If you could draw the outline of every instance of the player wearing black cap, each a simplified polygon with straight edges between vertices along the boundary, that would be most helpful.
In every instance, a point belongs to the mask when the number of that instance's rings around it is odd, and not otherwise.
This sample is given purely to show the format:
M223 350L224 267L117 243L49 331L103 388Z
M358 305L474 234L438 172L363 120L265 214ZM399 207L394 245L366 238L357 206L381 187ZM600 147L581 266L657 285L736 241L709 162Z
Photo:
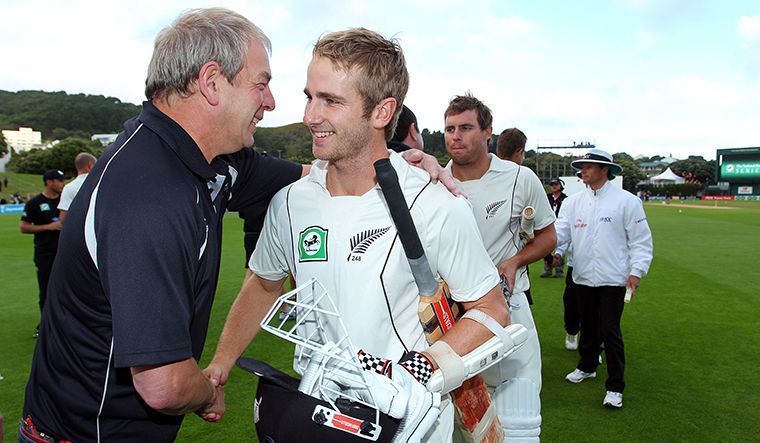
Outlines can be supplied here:
M562 203L567 196L563 191L564 189L564 182L556 177L550 180L549 184L552 192L548 193L547 197L552 208L556 216L558 216ZM544 271L540 276L541 278L552 277L552 270L554 270L554 277L560 278L563 277L563 270L564 264L562 263L558 266L553 266L553 257L551 254L544 257Z
M19 225L20 232L26 234L34 234L34 262L36 267L39 290L39 305L41 314L45 302L48 282L53 263L57 250L60 231L62 226L59 217L58 205L61 193L65 185L65 174L59 170L47 170L42 177L45 187L44 191L27 202ZM38 336L39 324L33 336Z

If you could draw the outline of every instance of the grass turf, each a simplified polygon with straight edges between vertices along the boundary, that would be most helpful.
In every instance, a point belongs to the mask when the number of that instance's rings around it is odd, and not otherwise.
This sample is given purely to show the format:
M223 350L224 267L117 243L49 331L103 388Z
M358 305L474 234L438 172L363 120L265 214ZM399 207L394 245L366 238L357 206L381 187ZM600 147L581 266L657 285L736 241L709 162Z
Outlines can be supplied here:
M760 239L760 204L743 201L738 210L680 207L652 203L645 206L655 239L655 260L634 301L626 309L623 320L627 359L625 405L622 410L608 411L601 406L604 390L605 365L600 367L597 379L571 386L563 378L577 363L577 354L564 350L561 294L565 283L560 279L539 279L540 264L533 265L534 315L541 339L543 360L542 436L545 441L754 441L760 434L760 397L753 391L760 383L757 367L760 362L760 336L755 319L760 308L755 289L760 286L757 255ZM6 416L5 435L11 441L20 412L34 344L32 333L38 319L36 282L32 260L32 236L18 234L18 215L0 215L0 299L0 375L0 411ZM228 411L221 424L210 425L189 414L178 436L178 441L256 441L251 419L256 378L237 369L231 374L226 393ZM228 309L234 299L243 276L241 221L234 215L226 218L221 276L202 364L210 360ZM262 333L246 352L283 369L289 369L292 347Z

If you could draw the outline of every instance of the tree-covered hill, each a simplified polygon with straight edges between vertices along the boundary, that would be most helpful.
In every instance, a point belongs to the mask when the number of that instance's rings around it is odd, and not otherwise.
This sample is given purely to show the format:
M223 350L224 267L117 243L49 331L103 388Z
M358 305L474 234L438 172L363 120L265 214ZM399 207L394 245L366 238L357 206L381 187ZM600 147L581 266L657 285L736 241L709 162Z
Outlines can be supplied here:
M99 95L69 94L65 92L24 91L12 92L0 90L0 129L17 129L21 126L29 127L42 132L43 140L62 139L71 136L88 137L93 134L120 132L123 121L140 112L140 106L122 102L117 98Z
M270 128L258 128L254 136L255 142L255 147L263 151L267 151L270 155L277 156L301 163L310 163L314 158L312 152L312 137L309 128L301 123L294 123L285 126Z

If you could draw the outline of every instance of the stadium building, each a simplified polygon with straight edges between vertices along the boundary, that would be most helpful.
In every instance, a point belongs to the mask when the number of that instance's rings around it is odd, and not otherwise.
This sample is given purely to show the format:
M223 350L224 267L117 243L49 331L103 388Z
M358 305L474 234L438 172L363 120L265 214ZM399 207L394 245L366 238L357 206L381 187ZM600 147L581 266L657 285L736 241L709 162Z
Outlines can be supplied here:
M733 196L738 200L760 200L760 147L753 147L749 148L717 149L716 172L716 178L719 184L728 189L731 196Z

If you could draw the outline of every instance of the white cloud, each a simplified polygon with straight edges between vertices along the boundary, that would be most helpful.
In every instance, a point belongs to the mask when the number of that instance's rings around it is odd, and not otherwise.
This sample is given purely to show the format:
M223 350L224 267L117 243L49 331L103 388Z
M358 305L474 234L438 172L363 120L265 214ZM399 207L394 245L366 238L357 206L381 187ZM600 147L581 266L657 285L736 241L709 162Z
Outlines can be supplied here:
M107 95L138 103L143 99L144 78L156 33L187 7L225 6L246 15L266 32L273 42L272 64L276 111L266 114L265 126L276 126L301 121L304 106L303 87L312 45L321 33L360 25L400 39L406 55L412 82L406 102L414 108L422 127L439 131L443 126L443 112L451 96L470 90L492 107L495 132L514 125L526 131L532 143L540 139L594 139L602 149L650 154L660 153L714 155L715 146L757 145L756 103L760 102L760 85L755 74L760 61L748 68L749 76L742 77L743 54L729 58L718 56L732 52L720 43L743 39L751 61L760 60L760 17L732 12L741 7L725 3L733 28L716 28L696 61L691 57L704 34L674 39L669 29L687 19L718 21L714 16L699 17L706 3L688 0L616 0L604 8L578 3L572 12L603 22L621 22L617 32L600 33L606 27L572 28L572 17L558 17L559 8L540 8L493 0L463 4L460 0L420 0L373 2L354 0L329 0L318 5L295 0L195 0L192 5L176 0L116 0L105 2L94 0L3 0L0 50L7 64L0 75L0 90L36 89ZM612 14L631 15L631 24ZM718 63L706 63L702 60L722 60ZM692 26L678 30L691 33Z
M741 93L733 86L728 85L718 82L711 81L697 76L683 76L676 79L671 83L674 91L683 98L687 100L692 104L700 107L718 111L734 106L742 102L743 98Z
M756 16L741 16L738 21L735 29L739 36L745 40L751 42L756 42L760 41L760 17Z

